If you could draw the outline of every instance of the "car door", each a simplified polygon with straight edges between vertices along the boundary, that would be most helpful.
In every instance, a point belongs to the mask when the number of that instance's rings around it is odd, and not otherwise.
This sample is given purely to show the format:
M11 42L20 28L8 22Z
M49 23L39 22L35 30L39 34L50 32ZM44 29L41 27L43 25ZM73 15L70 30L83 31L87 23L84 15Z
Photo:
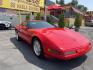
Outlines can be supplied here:
M30 30L27 26L28 23L24 24L26 25L23 25L21 29L23 29L21 31L23 39L28 43L30 44L31 42L32 36L31 32L32 34L31 29Z

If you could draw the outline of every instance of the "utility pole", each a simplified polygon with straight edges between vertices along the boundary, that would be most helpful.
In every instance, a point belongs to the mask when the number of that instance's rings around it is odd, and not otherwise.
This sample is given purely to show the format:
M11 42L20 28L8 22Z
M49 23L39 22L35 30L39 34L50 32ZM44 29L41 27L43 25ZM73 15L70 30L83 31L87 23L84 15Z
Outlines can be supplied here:
M20 25L22 21L21 19L22 19L20 10L18 11L19 19Z
M46 0L44 0L44 19L46 22Z

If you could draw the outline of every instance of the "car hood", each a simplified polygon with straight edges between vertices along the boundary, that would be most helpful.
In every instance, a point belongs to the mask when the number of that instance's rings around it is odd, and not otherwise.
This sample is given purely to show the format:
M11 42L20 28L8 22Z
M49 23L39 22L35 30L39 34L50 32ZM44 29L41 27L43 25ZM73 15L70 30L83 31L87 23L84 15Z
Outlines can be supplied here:
M11 24L11 22L7 21L0 21L0 23L7 24Z
M87 39L79 33L69 29L57 28L54 28L50 29L44 29L40 31L53 43L59 47L59 48L67 50L65 49L69 49L74 48L72 49L76 48L85 47L83 46L89 43L89 40Z

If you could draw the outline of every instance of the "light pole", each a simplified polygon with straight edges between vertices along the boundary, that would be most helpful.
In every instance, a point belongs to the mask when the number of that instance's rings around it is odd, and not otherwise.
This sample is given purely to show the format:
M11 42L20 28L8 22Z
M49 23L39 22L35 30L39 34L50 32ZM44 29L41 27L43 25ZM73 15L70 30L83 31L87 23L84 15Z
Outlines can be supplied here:
M44 0L44 19L46 22L46 0Z

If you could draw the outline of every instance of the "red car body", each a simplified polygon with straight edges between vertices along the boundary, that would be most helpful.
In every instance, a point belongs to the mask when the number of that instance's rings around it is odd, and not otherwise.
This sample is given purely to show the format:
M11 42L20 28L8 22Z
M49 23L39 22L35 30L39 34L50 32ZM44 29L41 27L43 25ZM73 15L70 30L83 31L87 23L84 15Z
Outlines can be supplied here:
M64 28L49 28L33 29L28 29L27 27L20 24L16 26L16 30L18 31L18 35L28 43L30 44L32 43L32 39L35 37L39 38L40 42L41 41L43 48L44 52L44 56L46 57L55 58L63 60L67 60L79 57L85 55L89 50L90 52L91 46L91 45L90 41L83 36L78 32L76 32L70 29Z

